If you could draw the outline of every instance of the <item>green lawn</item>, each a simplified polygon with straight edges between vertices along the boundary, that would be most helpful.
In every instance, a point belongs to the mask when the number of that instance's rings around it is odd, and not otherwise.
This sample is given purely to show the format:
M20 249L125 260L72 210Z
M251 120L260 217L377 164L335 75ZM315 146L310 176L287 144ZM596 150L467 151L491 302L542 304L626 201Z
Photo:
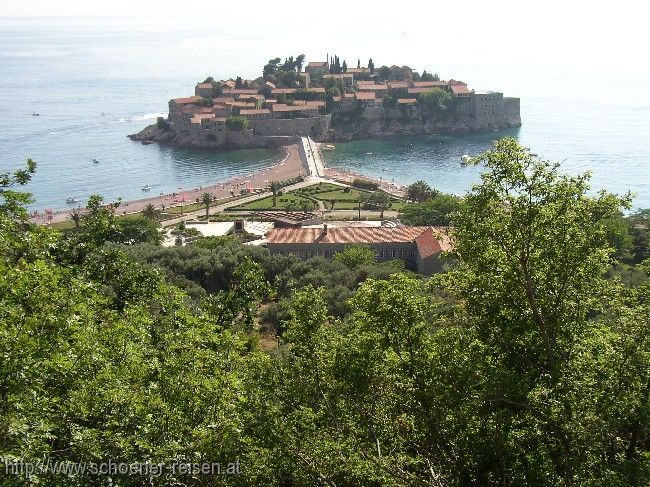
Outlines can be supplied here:
M276 197L276 206L273 206L273 196L269 196L241 205L229 208L231 210L284 210L287 205L293 202L300 204L301 202L306 200L311 202L312 200L294 193L286 193Z
M281 210L285 209L286 205L292 202L300 203L305 200L313 201L314 199L322 201L328 210L331 208L330 200L336 200L334 210L351 209L357 209L359 198L370 192L354 188L350 188L346 191L345 187L329 183L320 183L289 192L277 197L276 207L272 205L273 198L270 196L245 204L229 208L236 210ZM396 198L392 198L392 203L391 210L399 210L406 204L401 200Z

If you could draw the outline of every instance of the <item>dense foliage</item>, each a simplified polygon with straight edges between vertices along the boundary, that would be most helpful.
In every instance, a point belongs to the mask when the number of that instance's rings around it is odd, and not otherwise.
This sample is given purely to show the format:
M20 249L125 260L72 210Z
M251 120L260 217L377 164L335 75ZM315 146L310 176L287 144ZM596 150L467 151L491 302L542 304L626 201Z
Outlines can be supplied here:
M588 197L587 176L561 176L556 166L537 159L511 139L500 141L483 158L485 174L453 215L456 267L428 281L401 271L398 265L371 263L364 248L353 248L333 261L273 256L263 249L244 246L228 238L204 239L199 245L168 249L152 246L106 244L116 227L114 208L93 197L90 212L78 230L64 234L27 223L26 196L14 188L28 182L35 165L20 173L0 175L0 444L2 462L39 460L90 462L239 462L239 474L202 475L164 469L160 475L33 472L30 479L2 471L2 485L316 485L467 486L471 485L644 486L650 482L650 290L647 255L647 212L618 223L629 199L603 193ZM643 277L626 285L611 271L619 264L611 257L625 251L625 264ZM273 346L260 343L260 314L277 333Z

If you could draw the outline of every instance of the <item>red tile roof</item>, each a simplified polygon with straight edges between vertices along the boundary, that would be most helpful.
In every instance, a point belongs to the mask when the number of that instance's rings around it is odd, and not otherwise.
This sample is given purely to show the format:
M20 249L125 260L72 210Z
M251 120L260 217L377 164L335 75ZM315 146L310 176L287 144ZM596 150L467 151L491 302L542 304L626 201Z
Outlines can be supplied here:
M257 94L259 90L253 89L223 89L223 94L239 95L248 94Z
M292 94L296 92L298 90L295 88L276 88L271 91L271 93L275 95L280 94Z
M307 66L310 67L327 67L328 65L329 64L325 61L321 62L309 62Z
M442 231L431 227L340 227L338 228L329 228L325 234L323 228L279 228L270 230L266 237L267 242L271 244L359 244L384 243L405 243L414 242L418 244L419 237L422 247L421 252L425 250L431 255L445 248L444 240L442 245L433 235L434 230L439 238L443 239ZM428 246L433 248L424 249Z
M368 92L358 92L355 94L357 100L373 100L377 97L376 96L375 92L372 91Z
M318 107L310 105L290 105L275 103L272 107L273 112L280 112L301 111L318 111Z
M268 109L243 109L239 111L240 115L254 115L265 114L269 114L272 112Z
M352 78L354 74L350 73L342 73L338 74L324 74L322 77L325 79L334 78L332 79L345 78Z
M195 86L197 86L197 88L207 89L211 89L212 88L212 84L210 83L199 83Z
M177 104L189 104L194 103L202 99L202 97L198 96L189 96L191 97L187 97L174 99L170 100L174 102Z
M397 102L399 104L413 104L417 103L417 100L414 98L406 98L402 99L398 99Z
M433 87L419 87L409 88L408 91L409 94L419 94L426 93L430 92L436 88L438 88L439 89L443 87L437 87L431 86ZM444 85L445 87L448 85Z
M362 67L360 68L348 68L347 71L348 73L359 74L365 74L370 73L370 69L366 67Z
M407 82L403 81L401 82L390 82L388 83L388 87L391 89L401 89L408 88L409 86L409 84Z
M445 86L448 84L446 81L418 81L414 82L414 87L428 87Z
M360 84L359 86L359 90L374 91L379 91L388 90L388 85L386 84Z
M452 84L454 85L450 85L451 91L455 94L466 94L470 93L470 91L467 86L468 85L460 84Z

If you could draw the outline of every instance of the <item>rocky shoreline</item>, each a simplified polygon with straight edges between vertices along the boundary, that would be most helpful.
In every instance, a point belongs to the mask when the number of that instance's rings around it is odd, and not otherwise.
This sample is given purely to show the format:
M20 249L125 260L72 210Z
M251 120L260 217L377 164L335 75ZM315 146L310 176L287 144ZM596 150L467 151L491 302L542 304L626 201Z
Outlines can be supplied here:
M356 127L332 128L325 137L313 137L316 142L347 142L355 140L373 138L383 138L397 136L442 135L465 135L486 132L472 128L471 119L460 118L455 120L439 120L424 124L411 123L407 124L391 121L373 122L360 124ZM152 143L176 147L187 148L212 149L223 151L253 148L278 147L286 145L286 141L279 140L275 144L271 138L262 144L229 145L225 146L216 141L210 141L206 139L199 139L190 135L182 136L170 129L160 129L157 124L152 124L137 133L128 135L129 139L141 142L146 145ZM522 125L505 123L489 131L505 129Z

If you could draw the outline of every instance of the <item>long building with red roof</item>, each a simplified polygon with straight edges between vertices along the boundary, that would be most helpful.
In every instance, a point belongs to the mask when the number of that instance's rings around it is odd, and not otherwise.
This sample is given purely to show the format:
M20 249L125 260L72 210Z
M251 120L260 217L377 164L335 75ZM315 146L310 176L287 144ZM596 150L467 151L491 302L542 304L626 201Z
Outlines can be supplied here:
M339 227L329 228L326 223L322 228L274 228L266 234L267 247L271 253L296 255L301 258L309 258L319 256L330 258L352 245L366 246L374 251L377 259L381 261L395 259L404 260L415 270L427 276L441 270L440 254L451 249L449 236L444 229L435 227Z

